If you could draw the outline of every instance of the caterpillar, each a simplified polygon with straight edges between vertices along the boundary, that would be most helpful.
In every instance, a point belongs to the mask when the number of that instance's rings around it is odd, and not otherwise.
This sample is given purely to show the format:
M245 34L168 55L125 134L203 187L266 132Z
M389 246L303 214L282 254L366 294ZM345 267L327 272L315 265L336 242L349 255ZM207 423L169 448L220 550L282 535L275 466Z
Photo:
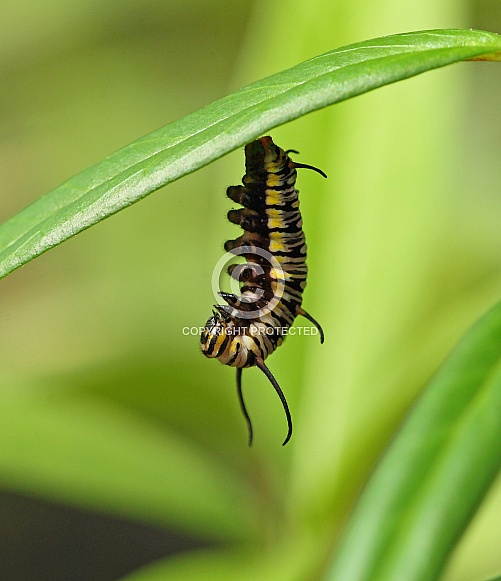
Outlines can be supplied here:
M298 191L295 187L297 167L311 169L326 177L325 173L316 167L292 161L288 153L299 153L294 150L284 150L275 145L271 137L265 136L245 145L246 172L242 179L242 185L227 187L227 197L244 208L227 212L229 221L242 227L244 232L239 238L227 241L224 246L226 252L242 256L247 263L229 265L228 274L239 282L241 295L218 292L227 305L216 305L201 334L200 340L202 352L206 357L218 359L222 363L236 368L236 380L239 403L247 424L250 446L253 439L253 428L242 393L242 368L256 366L264 373L280 398L287 419L288 433L282 445L286 445L292 435L292 419L286 399L277 381L264 361L283 341L295 318L300 315L309 320L318 330L321 342L324 343L324 333L319 323L302 308L302 294L306 285L307 272L306 259L306 244L299 207Z

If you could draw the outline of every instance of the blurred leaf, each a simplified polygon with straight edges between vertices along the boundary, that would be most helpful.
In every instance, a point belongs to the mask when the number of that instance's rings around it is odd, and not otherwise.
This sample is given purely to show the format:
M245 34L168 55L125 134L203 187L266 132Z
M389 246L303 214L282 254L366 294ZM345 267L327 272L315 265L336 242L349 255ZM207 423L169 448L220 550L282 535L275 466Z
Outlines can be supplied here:
M186 554L158 561L147 565L123 577L123 581L174 581L187 578L191 581L230 581L237 579L244 581L252 581L258 578L264 581L272 581L273 577L264 576L261 567L257 570L256 555L241 553L235 553L205 550L206 551L192 551Z
M6 222L0 229L0 278L50 248L144 197L153 191L203 166L274 127L312 111L402 79L455 62L468 59L501 60L501 37L492 33L467 30L436 30L396 35L358 43L332 51L248 86L139 140L72 178Z
M210 551L192 551L184 555L157 561L140 568L123 577L123 581L164 581L186 579L193 581L201 580L206 581L229 581L236 578L245 579L249 578L245 571L249 569L250 563L249 555L235 554L223 552Z
M435 580L442 569L448 556L491 484L501 464L501 322L501 304L498 304L472 328L455 350L419 400L363 492L347 528L328 578L346 581Z
M255 517L252 513L252 498L244 481L234 473L229 465L225 465L160 424L155 424L140 414L110 401L88 395L77 396L70 390L40 389L39 385L34 389L26 382L19 382L10 393L4 395L0 412L0 440L7 443L0 456L0 483L7 488L44 495L77 504L177 528L210 539L249 538L255 528Z
M317 569L316 563L312 565L312 555L315 554L309 542L297 544L279 543L273 545L273 552L263 551L261 547L251 550L206 549L193 551L149 564L124 577L124 581L176 581L180 580L201 581L232 581L236 578L240 581L274 581L278 580L299 581L318 578L312 571Z

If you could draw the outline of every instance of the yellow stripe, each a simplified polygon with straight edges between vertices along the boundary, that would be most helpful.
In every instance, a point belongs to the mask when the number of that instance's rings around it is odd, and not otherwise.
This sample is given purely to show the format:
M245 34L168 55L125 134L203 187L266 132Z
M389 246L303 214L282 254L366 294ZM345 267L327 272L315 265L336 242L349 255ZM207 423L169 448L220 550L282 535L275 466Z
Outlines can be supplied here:
M272 208L267 208L266 211L267 216L270 218L281 218L283 213L281 210L279 210Z
M268 221L268 228L273 229L285 227L284 226L283 220L282 220L278 218L269 218Z
M272 188L280 184L281 182L281 177L278 175L274 173L270 173L268 176L266 183L267 185L268 186ZM272 170L277 168L270 168L270 171L274 171Z
M271 239L270 242L269 246L269 250L272 254L273 253L285 250L285 246L281 240L279 239Z
M218 352L220 347L224 341L226 337L226 333L222 332L218 335L215 345L214 350L214 352Z
M266 192L266 205L271 206L280 204L282 200L281 201L281 196L280 192L277 191L272 189L267 189Z

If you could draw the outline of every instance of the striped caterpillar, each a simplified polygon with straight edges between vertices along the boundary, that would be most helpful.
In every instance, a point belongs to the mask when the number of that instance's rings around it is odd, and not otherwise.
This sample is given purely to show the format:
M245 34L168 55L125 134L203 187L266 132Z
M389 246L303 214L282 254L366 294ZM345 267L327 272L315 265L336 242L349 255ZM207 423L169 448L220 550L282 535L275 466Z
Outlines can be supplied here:
M243 228L244 232L238 239L227 241L224 246L226 251L246 258L246 263L241 265L232 264L228 269L229 276L239 281L241 295L219 292L227 305L216 305L202 332L200 341L203 354L210 358L216 358L223 364L236 367L237 392L241 408L248 426L250 446L253 438L252 424L242 394L242 368L256 366L264 372L279 396L287 419L288 431L283 446L289 441L292 434L292 420L286 399L279 385L264 361L283 341L298 314L303 316L318 328L322 344L325 336L319 323L301 307L307 274L305 237L302 228L302 220L299 208L298 192L295 188L296 168L309 168L326 177L321 170L312 166L293 162L288 153L299 153L293 150L284 151L273 143L271 137L266 136L247 144L245 148L246 172L242 180L243 185L231 186L227 189L227 196L244 208L228 211L228 219Z

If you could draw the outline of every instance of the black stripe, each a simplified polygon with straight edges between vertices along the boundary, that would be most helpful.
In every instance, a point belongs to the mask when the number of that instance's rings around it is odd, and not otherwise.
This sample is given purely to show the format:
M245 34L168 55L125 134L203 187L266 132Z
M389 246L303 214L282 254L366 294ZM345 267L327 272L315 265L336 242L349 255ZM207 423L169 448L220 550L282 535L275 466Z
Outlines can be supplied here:
M233 357L230 361L226 364L231 366L232 363L234 363L239 353L241 345L240 343L237 343L236 347L236 351L234 356Z
M218 334L214 334L213 332L211 339L207 348L207 352L210 356L213 353L218 336Z

